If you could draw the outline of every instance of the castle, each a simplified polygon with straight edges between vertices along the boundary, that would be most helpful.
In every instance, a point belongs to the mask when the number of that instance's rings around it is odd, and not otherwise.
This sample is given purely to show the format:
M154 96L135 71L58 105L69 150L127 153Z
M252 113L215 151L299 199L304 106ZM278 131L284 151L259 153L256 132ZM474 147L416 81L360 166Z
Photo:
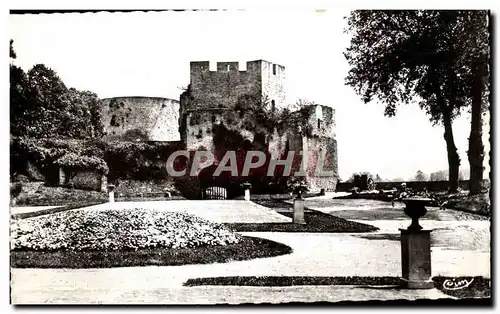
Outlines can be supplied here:
M239 125L236 120L244 120L243 113L235 118L228 117L228 113L236 112L238 104L248 99L259 100L266 99L261 103L270 112L286 108L284 83L285 79L285 66L262 60L246 62L246 70L239 70L239 62L217 62L215 70L211 70L209 61L190 62L190 83L186 91L181 94L178 100L164 98L140 97L120 97L101 99L102 119L107 140L116 140L182 142L191 151L203 149L212 151L216 150L214 126L224 125L236 131L249 143L261 142L265 144L274 158L278 158L288 151L302 151L304 168L308 174L306 180L310 190L335 190L338 179L337 154L337 145L335 133L335 111L331 107L319 105L309 105L300 112L309 132L305 133L292 127L281 131L275 129L262 135L245 126ZM323 167L324 171L333 171L333 175L328 177L316 176L313 171L318 161L318 155L326 152L326 160Z

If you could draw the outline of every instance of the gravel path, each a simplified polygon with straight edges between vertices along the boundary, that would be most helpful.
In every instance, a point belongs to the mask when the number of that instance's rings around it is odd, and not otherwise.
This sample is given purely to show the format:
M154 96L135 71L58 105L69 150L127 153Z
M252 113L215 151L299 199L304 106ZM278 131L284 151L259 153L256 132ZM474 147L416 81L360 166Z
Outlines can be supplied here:
M129 287L125 289L115 289L111 290L105 289L92 291L66 290L55 293L49 290L41 290L34 294L21 298L14 297L12 301L17 304L40 304L40 300L53 304L114 304L118 303L123 304L219 304L266 303L276 304L290 302L324 302L386 300L408 300L429 299L452 298L436 289L426 290L403 290L390 287L384 287L336 286L308 286L274 287L206 286L204 287L194 287L147 289Z
M397 276L401 274L398 228L409 226L409 220L403 215L398 219L392 218L400 214L397 207L383 209L387 214L376 215L378 219L355 219L361 222L371 224L381 228L379 232L366 234L262 233L243 233L249 235L270 239L290 246L294 250L292 254L276 257L219 264L158 267L141 267L102 269L12 269L12 303L158 303L193 304L214 303L305 302L320 301L413 299L446 297L435 289L423 291L342 286L260 287L181 287L188 278L227 276ZM479 220L461 220L453 214L430 211L437 220L423 220L422 225L426 228L433 228L432 267L433 276L490 276L489 221ZM239 209L233 211L226 201L205 201L202 208L194 209L204 218L215 220L231 220L245 221L275 219L270 210L257 205L241 218L236 217ZM306 202L306 206L342 217L348 209L358 208L359 218L366 217L370 204L347 201L343 210L325 200L316 200L314 204ZM175 201L169 201L169 211ZM372 217L379 210L373 210ZM258 220L258 210L262 215ZM213 208L217 211L209 214ZM178 210L186 210L185 206Z
M20 206L18 207L10 207L10 211L11 215L26 213L35 212L43 210L57 208L63 206Z
M12 293L15 303L40 302L86 303L99 301L111 303L132 302L142 303L146 299L156 302L166 302L164 298L173 303L179 300L186 303L219 302L221 296L225 302L235 303L240 302L257 302L262 299L270 301L267 289L247 287L236 290L250 294L240 295L235 292L220 295L216 293L198 294L186 289L202 289L199 287L185 288L181 285L189 278L228 276L397 276L401 275L400 264L400 250L398 242L389 240L372 240L359 238L352 234L309 234L287 233L245 233L249 235L263 237L287 244L295 250L292 254L276 257L220 264L159 267L137 267L102 269L12 269ZM455 251L451 252L433 249L432 254L433 263L432 268L433 275L454 276L490 275L485 270L489 262L489 253L479 255L475 252ZM369 297L378 298L382 295L400 297L406 295L415 296L412 292L388 293L372 289L365 295L359 290L348 289L337 298L347 300ZM315 289L296 288L297 293L290 301L298 299L317 300L325 298L329 288L315 296ZM422 296L427 297L426 292L418 292ZM305 294L300 296L300 290ZM174 293L175 288L178 294Z
M168 201L117 202L113 203L106 203L93 206L87 208L99 209L112 207L120 209L131 208L160 208L165 210L174 212L181 211L204 218L211 221L221 223L256 223L291 222L292 219L279 214L273 210L263 206L254 203L250 201L238 200L172 200Z

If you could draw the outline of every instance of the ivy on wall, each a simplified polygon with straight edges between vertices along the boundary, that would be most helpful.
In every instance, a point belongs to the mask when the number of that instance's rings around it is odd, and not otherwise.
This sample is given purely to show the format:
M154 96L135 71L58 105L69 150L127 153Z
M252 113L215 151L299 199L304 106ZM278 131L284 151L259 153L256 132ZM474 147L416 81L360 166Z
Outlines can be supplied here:
M27 162L33 163L43 171L60 165L80 167L97 170L108 173L110 181L118 179L127 179L144 180L163 179L167 177L166 170L162 161L166 161L172 152L183 148L183 144L176 142L172 143L154 142L123 142L119 141L107 142L100 140L58 140L46 139L42 140L27 138L12 138L11 143L11 173L26 173Z
M104 160L98 157L92 156L79 155L74 153L68 153L63 156L55 161L55 164L65 167L75 169L89 169L96 170L102 174L106 174L109 172L109 168Z

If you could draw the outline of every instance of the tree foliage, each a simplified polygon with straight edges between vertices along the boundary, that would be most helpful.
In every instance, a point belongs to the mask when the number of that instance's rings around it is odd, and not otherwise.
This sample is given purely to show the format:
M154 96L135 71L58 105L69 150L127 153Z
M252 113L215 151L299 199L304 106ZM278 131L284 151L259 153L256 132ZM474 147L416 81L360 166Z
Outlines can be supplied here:
M439 170L441 171L431 172L429 180L432 181L444 181L448 180L448 174L446 170Z
M80 91L74 88L68 88L54 70L42 64L36 64L26 73L19 67L11 63L10 68L10 117L11 135L38 138L86 138L101 137L103 133L101 122L99 104L97 95L89 91ZM11 42L11 58L15 59L16 55Z
M421 10L417 11L353 11L347 20L348 25L346 31L352 35L351 44L344 54L351 67L346 80L346 84L352 86L365 102L369 102L375 98L386 104L385 116L395 116L398 105L416 101L427 114L433 124L442 124L445 130L444 135L447 146L450 177L450 191L456 191L458 187L458 176L460 161L454 141L452 129L452 120L460 114L462 107L470 106L474 96L474 84L478 79L476 69L484 69L484 37L487 33L482 22L486 14L484 11L441 11ZM477 140L477 132L471 137Z
M428 176L420 170L418 170L415 176L414 181L420 182L423 181L428 181Z

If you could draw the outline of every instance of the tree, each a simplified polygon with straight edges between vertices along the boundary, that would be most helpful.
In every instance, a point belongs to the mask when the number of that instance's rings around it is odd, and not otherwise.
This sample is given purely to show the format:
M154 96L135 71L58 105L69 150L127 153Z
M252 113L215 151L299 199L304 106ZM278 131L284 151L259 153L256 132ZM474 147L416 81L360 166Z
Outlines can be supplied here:
M397 104L409 103L418 99L420 107L428 114L432 123L443 125L449 165L449 192L458 191L458 178L460 162L452 131L452 122L460 113L461 108L470 104L470 94L468 68L458 61L461 57L466 43L463 39L464 22L470 11L353 11L348 19L347 31L353 35L350 46L345 53L346 58L351 66L346 81L361 96L365 103L377 98L386 104L385 116L395 116Z
M415 181L427 181L428 178L427 177L421 170L418 170L415 176Z
M67 110L70 104L67 87L59 77L55 71L42 64L36 64L33 68L28 71L28 81L31 97L28 101L30 103L26 134L31 137L48 138L56 135L63 136L66 134L68 125L65 120L69 119Z
M11 62L10 67L10 119L11 135L15 136L41 138L100 138L103 134L103 127L101 123L99 100L96 94L89 91L80 91L73 88L68 89L55 71L42 64L37 64L26 73ZM12 45L14 41L10 40L10 56L13 61L17 57Z
M73 138L88 138L101 137L103 134L103 127L101 123L101 119L98 96L94 93L89 91L81 91L71 88L67 91L67 96L69 100L69 105L63 118L63 125L65 128L67 136Z
M16 59L17 56L13 47L13 41L11 38L10 43L10 52L9 54L10 58L15 59Z
M18 67L11 62L10 65L10 126L11 134L16 136L22 134L27 122L27 118L26 112L28 109L29 104L28 100L30 96L28 80L28 77L24 71L19 67ZM13 47L13 40L10 40L10 55L11 61L17 57Z
M432 172L430 175L429 181L444 181L448 180L448 174L446 170L439 170L441 171Z
M470 170L469 189L471 195L477 194L481 192L481 185L483 177L484 147L482 140L482 115L487 110L487 106L489 93L489 70L488 66L489 52L488 12L484 11L472 11L464 17L463 26L463 34L459 43L461 47L461 52L459 60L460 64L467 70L465 77L471 98L471 127L469 139L469 148L467 153L468 157Z

